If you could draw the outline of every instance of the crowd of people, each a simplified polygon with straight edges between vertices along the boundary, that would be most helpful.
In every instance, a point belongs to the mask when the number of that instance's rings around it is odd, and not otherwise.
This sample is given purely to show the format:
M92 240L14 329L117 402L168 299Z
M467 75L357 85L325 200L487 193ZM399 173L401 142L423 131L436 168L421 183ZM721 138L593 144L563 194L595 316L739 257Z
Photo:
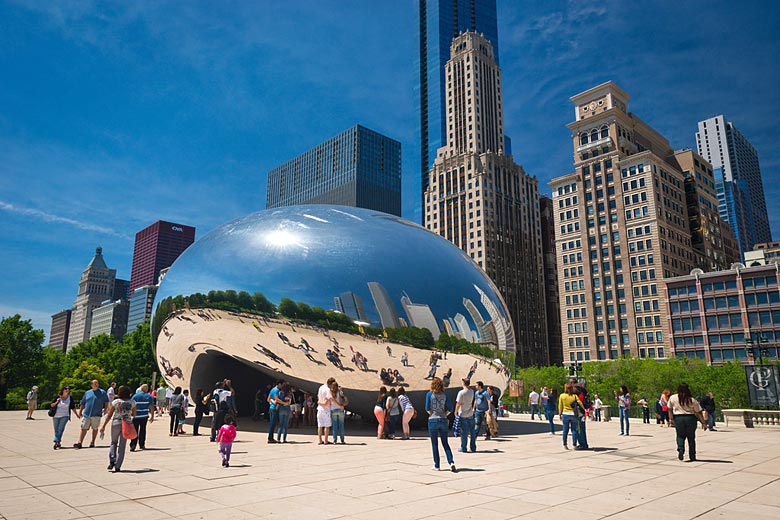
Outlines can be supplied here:
M72 447L80 450L88 439L90 447L109 430L110 445L108 471L121 472L128 440L131 452L146 449L147 425L168 414L169 435L173 437L184 434L184 424L190 408L194 408L193 436L201 435L199 430L203 416L213 414L209 440L218 444L223 467L229 467L232 445L237 435L237 411L234 387L229 379L223 379L209 393L199 388L191 400L188 389L163 385L151 390L144 383L133 392L131 387L112 383L105 391L95 379L79 401L71 397L71 388L64 386L48 408L54 430L53 449L60 449L65 428L73 416L79 420L78 440ZM451 471L456 471L452 450L449 445L450 425L454 436L460 439L459 453L476 452L479 437L489 440L497 434L500 414L499 390L478 381L471 387L472 369L462 380L454 404L445 392L446 385L441 378L433 376L425 400L434 470L441 468L440 444ZM289 427L316 426L319 445L345 444L345 424L350 397L333 377L319 387L316 396L295 388L282 379L257 391L253 419L268 419L267 443L272 444L287 444ZM560 393L554 388L531 389L528 399L531 420L547 420L552 435L558 435L555 426L556 414L562 426L561 436L564 449L569 449L569 437L574 450L588 450L587 423L601 421L604 404L597 394L591 396L582 380L570 378ZM635 404L641 408L643 423L649 424L651 409L659 427L675 427L678 459L683 460L687 449L689 460L696 461L696 431L698 422L706 430L715 431L715 401L711 392L696 400L686 383L680 383L675 394L665 388L653 403L643 396ZM400 424L400 440L411 439L411 421L419 415L403 386L396 388L383 385L379 389L374 409L377 426L377 439L395 439ZM624 385L613 391L614 404L617 408L621 436L630 436L630 414L634 404L628 388ZM27 395L28 405L27 420L31 420L38 401L38 387L34 386ZM399 380L399 373L383 369L382 382ZM432 364L440 359L432 356Z

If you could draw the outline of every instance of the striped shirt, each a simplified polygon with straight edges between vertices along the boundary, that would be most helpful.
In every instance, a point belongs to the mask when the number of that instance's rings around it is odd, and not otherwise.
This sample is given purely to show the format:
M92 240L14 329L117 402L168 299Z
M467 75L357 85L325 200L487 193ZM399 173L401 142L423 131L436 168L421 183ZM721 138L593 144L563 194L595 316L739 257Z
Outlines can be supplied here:
M139 392L135 394L132 398L136 403L136 413L135 418L140 419L149 417L150 406L154 406L155 402L153 397L148 393Z

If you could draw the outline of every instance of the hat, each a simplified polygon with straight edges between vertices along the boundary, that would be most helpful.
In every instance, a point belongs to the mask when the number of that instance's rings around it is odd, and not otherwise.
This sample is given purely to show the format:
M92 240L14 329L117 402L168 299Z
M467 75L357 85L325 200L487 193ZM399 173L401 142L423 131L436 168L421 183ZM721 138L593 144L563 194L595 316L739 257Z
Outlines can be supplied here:
M39 387L35 385L31 387L33 388L31 389L37 390L38 388Z
M470 379L468 378L462 378L462 382L468 385L470 384Z

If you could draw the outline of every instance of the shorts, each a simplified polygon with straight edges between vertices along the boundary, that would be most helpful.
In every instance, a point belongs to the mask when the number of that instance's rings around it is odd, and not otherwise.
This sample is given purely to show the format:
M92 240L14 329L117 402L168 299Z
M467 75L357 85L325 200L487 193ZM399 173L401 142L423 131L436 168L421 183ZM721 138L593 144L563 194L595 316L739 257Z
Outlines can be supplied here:
M81 429L84 430L90 430L88 429L98 430L100 426L101 418L100 416L95 417L91 417L83 416L81 422Z
M29 400L28 403L28 411L32 411L37 409L37 400Z
M331 427L332 425L331 414L329 410L317 409L317 421L318 427Z
M296 413L300 413L302 408L301 404L291 404L291 412Z

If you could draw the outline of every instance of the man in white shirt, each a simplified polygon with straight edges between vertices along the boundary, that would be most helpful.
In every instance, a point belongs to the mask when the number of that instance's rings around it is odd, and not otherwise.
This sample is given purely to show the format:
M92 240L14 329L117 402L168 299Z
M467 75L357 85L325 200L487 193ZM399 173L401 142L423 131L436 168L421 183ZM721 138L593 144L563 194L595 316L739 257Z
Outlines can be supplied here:
M532 392L530 393L528 403L530 407L531 413L531 420L534 420L534 416L537 415L541 421L543 419L539 410L539 395L536 391L535 387L532 387Z
M463 377L462 382L463 387L457 395L455 406L455 415L460 414L461 444L459 451L465 453L468 451L468 438L470 434L470 446L471 452L476 452L476 434L474 430L474 415L475 393L470 387L470 380Z
M331 402L333 398L329 387L336 379L331 377L319 388L318 393L317 419L318 429L318 438L319 444L332 444L328 441L329 435L329 431L332 424L331 419Z

